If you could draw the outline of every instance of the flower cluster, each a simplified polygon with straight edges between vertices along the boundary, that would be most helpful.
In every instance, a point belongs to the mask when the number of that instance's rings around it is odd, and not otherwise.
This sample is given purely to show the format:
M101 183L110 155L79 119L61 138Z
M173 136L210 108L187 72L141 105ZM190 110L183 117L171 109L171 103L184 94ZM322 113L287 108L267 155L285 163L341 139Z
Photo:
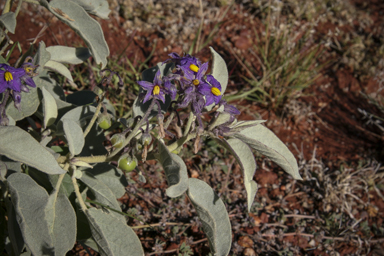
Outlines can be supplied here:
M21 96L21 91L25 92L29 92L27 85L34 88L36 85L31 77L35 75L33 72L35 68L34 64L29 63L25 63L21 68L15 68L10 66L6 64L0 64L0 93L4 93L2 102L0 105L0 125L8 125L8 120L5 114L5 107L7 103L9 95L11 95L14 102L15 107L20 110Z
M182 108L190 106L193 113L196 116L199 123L201 125L200 115L205 107L213 104L217 105L226 102L222 100L222 86L214 76L206 73L208 69L208 62L203 63L195 57L188 54L182 57L175 53L169 54L170 58L164 61L163 65L167 63L173 63L174 67L172 71L169 75L162 77L159 69L157 72L153 82L142 81L138 81L138 83L146 92L145 96L143 96L143 103L144 103L151 99L159 100L165 103L165 95L169 95L172 100L176 100L176 106ZM238 111L231 111L235 114L238 114Z

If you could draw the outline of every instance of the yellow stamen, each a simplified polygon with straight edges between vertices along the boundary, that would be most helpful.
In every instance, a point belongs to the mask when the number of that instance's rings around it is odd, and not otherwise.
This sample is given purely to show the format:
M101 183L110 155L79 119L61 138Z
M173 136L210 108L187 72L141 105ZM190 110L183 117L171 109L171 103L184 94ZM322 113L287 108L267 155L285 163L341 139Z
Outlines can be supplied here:
M32 70L32 68L30 67L26 67L24 68L27 73L30 73Z
M196 86L199 85L199 80L196 79L191 82Z
M157 85L155 85L153 89L153 95L159 95L160 91L160 87Z
M213 88L212 86L211 91L215 96L220 96L221 94L220 90L218 88L214 87Z
M197 65L192 64L189 66L190 70L191 70L195 72L198 72L199 68L200 67L195 66Z
M4 77L7 82L14 80L13 79L12 73L8 71L7 70L4 74Z

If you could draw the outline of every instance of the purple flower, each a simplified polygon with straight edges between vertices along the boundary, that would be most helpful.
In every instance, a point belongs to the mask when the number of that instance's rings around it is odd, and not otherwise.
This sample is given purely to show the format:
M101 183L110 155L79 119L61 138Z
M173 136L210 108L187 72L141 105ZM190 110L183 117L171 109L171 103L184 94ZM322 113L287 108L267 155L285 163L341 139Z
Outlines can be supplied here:
M22 91L29 92L29 89L25 86L27 85L34 88L36 85L33 80L29 75L32 69L30 66L25 66L25 68L15 68L10 66L6 64L0 64L0 68L4 70L0 70L0 93L2 93L7 89L13 90L14 92L18 92L18 93Z
M175 99L177 90L176 89L175 85L168 79L164 78L164 80L161 79L161 73L160 68L155 75L155 77L153 83L152 83L145 81L139 81L137 82L143 89L147 91L144 97L143 104L152 98L154 98L160 100L164 103L165 103L165 94L169 94L173 100Z
M197 91L202 94L205 95L206 99L205 106L210 106L213 102L217 105L220 101L222 96L221 93L221 86L219 82L211 75L208 75L206 79L209 84L205 83L202 83L202 84L198 86Z

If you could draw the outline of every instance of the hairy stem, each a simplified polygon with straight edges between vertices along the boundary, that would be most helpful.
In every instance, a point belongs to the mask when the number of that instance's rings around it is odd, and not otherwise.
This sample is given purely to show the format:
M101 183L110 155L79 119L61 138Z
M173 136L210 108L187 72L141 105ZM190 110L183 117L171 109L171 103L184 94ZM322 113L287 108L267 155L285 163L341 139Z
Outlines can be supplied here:
M153 108L156 103L156 101L157 100L153 99L148 109L143 118L139 121L135 127L128 136L123 143L123 146L120 148L116 149L108 156L107 161L111 161L115 155L116 155L125 147L129 144L132 139L136 134L136 132L140 129L144 122L146 122L147 119L151 112Z
M84 138L85 138L90 131L97 118L100 111L103 103L102 99L101 99L92 118L86 129L83 134Z
M183 135L184 137L187 136L190 130L191 126L193 122L194 120L195 122L196 117L191 111L188 118L188 121L185 128Z

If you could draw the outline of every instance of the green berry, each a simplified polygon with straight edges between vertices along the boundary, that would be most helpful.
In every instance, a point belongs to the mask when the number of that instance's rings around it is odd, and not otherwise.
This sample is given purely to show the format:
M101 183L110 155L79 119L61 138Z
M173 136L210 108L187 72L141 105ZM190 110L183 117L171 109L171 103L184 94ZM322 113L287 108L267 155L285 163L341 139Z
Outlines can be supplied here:
M133 158L129 156L126 155L121 157L120 158L118 162L118 167L124 171L126 172L130 172L134 170L136 168L137 164L137 159L135 157Z
M99 124L99 127L105 130L109 129L111 126L111 122L105 119L106 120L101 120L103 121L99 122L98 126Z
M123 136L120 134L116 134L112 136L110 142L111 140L112 145L116 148L121 148L123 146L124 136Z

